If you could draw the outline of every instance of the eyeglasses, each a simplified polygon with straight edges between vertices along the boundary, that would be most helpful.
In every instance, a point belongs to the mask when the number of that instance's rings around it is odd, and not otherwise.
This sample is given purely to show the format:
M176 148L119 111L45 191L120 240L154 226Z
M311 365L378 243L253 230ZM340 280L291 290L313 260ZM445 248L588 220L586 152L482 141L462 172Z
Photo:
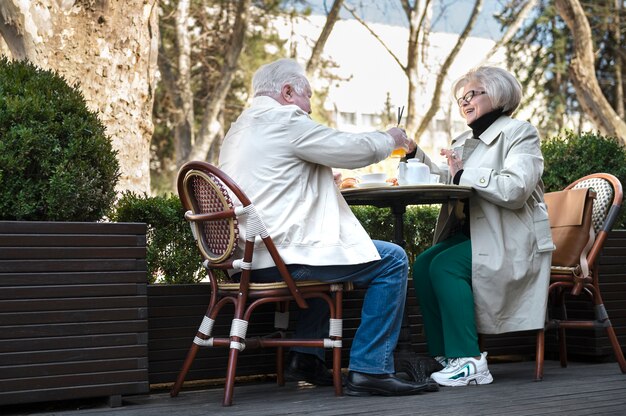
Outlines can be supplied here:
M465 94L461 97L457 99L457 102L460 108L463 104L463 102L467 102L469 104L472 99L474 98L474 96L486 94L488 93L486 91L482 91L470 90Z

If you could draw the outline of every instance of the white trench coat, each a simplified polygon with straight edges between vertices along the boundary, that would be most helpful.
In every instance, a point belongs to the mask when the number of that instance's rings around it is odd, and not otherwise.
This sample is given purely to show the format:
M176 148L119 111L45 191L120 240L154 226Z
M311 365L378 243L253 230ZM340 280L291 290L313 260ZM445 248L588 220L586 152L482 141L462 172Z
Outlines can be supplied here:
M469 201L472 255L472 282L478 333L493 334L542 328L544 327L552 250L554 249L543 193L543 159L540 148L540 141L536 129L528 123L502 116L477 138L473 140L471 131L466 132L452 141L451 148L463 146L463 171L459 185L470 186L475 190ZM435 232L435 242L441 241L449 236L458 221L453 204L443 204ZM431 161L422 154L425 162L435 168Z

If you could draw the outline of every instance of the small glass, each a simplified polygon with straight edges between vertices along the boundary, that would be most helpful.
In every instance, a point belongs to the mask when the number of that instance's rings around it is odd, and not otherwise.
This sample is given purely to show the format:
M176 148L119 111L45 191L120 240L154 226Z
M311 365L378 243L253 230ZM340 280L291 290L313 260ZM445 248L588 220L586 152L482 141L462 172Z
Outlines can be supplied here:
M399 148L393 150L390 156L392 158L402 158L406 156L406 152L403 148Z

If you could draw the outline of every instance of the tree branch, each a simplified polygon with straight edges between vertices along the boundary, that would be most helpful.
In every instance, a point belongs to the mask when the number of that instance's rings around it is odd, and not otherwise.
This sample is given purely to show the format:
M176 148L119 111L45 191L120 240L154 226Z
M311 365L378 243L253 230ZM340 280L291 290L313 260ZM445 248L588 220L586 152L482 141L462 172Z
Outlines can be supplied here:
M315 44L312 51L311 56L306 66L306 71L309 77L316 71L319 66L322 52L336 22L339 18L339 13L343 4L344 0L334 0L333 4L330 11L327 16L324 27Z
M343 3L343 7L362 25L367 29L370 33L383 47L391 56L398 64L402 69L402 70L406 72L406 66L402 64L402 63L399 59L394 53L387 45L369 26L353 9L344 4Z
M422 119L415 133L415 137L419 139L436 113L439 107L442 87L450 67L470 33L476 21L482 6L482 0L476 0L468 21L463 31L441 67L437 77L431 105Z
M593 47L591 30L582 6L578 0L555 0L556 11L564 20L571 32L574 44L574 55L570 63L569 72L580 103L587 116L591 118L598 129L605 135L617 137L626 143L626 124L609 104L600 87L595 72L595 57Z
M493 46L485 56L482 61L482 64L486 62L496 53L498 49L506 45L512 39L515 34L519 29L530 12L537 4L538 0L528 0L519 12L516 17L514 21L508 26L507 30L504 34Z

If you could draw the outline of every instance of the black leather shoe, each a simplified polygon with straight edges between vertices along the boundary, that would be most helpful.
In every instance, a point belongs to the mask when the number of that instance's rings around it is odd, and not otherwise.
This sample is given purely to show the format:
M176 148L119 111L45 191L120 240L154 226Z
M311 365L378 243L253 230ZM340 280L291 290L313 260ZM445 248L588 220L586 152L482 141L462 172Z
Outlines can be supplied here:
M332 373L320 359L315 355L291 351L289 354L287 367L285 372L288 380L295 381L305 381L312 384L320 386L333 386L333 378Z
M395 353L395 359L394 357L396 373L406 373L409 379L409 380L420 383L426 383L427 385L426 391L433 392L439 390L439 386L430 376L433 372L442 370L443 366L432 357L423 357L409 351L400 351Z
M371 395L394 396L410 395L419 393L427 389L427 383L420 383L401 379L392 374L369 374L350 371L346 381L345 394L352 396L367 396Z

